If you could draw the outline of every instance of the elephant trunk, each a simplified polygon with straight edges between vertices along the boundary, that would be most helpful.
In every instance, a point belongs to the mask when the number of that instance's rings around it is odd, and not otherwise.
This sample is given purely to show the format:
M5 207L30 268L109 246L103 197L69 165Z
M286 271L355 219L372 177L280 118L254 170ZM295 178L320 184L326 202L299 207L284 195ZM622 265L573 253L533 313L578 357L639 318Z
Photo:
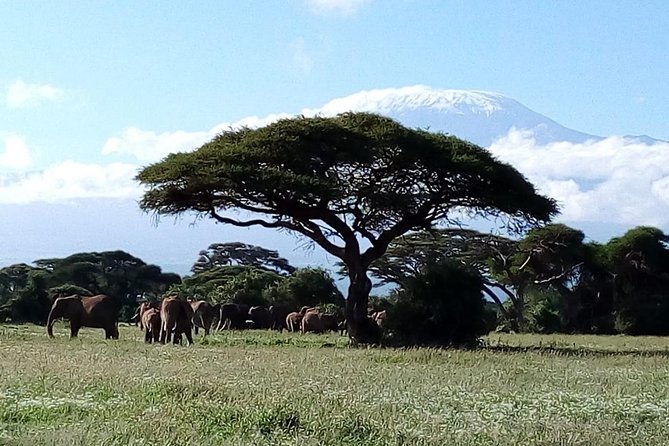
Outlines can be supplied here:
M52 309L49 314L48 316L47 323L47 330L48 336L52 338L54 337L53 330L53 326L57 317L58 317L56 313L55 309Z

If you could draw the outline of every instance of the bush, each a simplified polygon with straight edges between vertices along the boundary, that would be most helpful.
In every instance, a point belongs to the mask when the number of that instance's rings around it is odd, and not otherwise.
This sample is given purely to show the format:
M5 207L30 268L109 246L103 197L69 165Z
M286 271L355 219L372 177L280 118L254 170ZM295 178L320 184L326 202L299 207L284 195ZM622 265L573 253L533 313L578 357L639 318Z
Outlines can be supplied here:
M275 305L281 305L291 308L299 308L303 306L307 306L311 307L326 304L331 304L337 307L343 307L345 302L343 296L336 286L332 277L324 270L320 268L300 268L282 281L267 290L265 294L270 302Z
M445 262L428 266L424 272L409 280L405 289L397 292L393 299L395 303L388 311L387 328L399 343L414 345L471 346L486 330L485 302L482 296L483 282L477 274L464 270L457 264Z

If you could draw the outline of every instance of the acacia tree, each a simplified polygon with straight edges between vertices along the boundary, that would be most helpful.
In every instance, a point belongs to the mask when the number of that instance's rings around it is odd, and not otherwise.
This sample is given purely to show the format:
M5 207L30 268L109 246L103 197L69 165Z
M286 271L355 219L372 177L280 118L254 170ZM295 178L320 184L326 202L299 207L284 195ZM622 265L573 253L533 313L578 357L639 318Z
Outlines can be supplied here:
M243 265L256 267L266 269L282 275L288 275L293 273L296 268L291 265L287 259L280 257L278 252L261 247L240 242L229 242L225 243L213 243L205 250L199 251L198 258L191 269L192 273L196 273L216 267L228 265Z
M432 266L449 262L457 262L463 270L477 273L482 280L482 291L495 302L505 319L515 319L516 315L510 315L494 289L500 289L511 301L515 309L516 298L512 290L492 277L491 264L499 257L509 256L516 251L518 241L503 236L461 228L445 228L436 230L414 232L398 238L390 244L385 255L370 266L371 274L381 280L379 285L392 283L406 289L411 282L423 274Z
M486 151L475 145L452 136L407 128L388 118L368 113L345 113L334 117L299 117L282 120L258 129L245 128L223 132L193 152L172 154L160 162L143 168L136 178L147 189L140 203L142 209L164 215L172 215L192 211L224 223L242 227L257 226L291 231L306 237L346 264L349 282L346 310L349 335L354 342L373 340L376 332L367 320L367 301L372 285L367 273L370 265L384 254L393 239L411 230L429 228L438 223L455 223L459 216L507 216L510 224L516 227L548 220L556 211L555 202L536 193L531 183L512 167L496 160Z
M629 230L622 236L611 239L605 246L607 253L611 278L612 294L614 308L616 329L620 332L634 334L659 334L663 335L667 333L666 322L669 311L669 295L666 291L669 287L669 236L659 229L652 227L640 226Z

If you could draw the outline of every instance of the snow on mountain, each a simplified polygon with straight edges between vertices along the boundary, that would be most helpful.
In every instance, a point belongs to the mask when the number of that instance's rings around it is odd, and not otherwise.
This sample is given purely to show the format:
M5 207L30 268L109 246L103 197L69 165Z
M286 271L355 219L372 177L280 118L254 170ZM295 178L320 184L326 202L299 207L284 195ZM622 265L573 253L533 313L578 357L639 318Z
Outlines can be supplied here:
M501 137L506 136L511 129L528 130L532 132L537 143L542 144L558 141L566 141L574 143L582 143L589 140L597 140L602 138L564 127L547 117L531 110L520 103L499 93L471 90L436 89L421 85L407 87L362 91L349 96L332 100L320 108L303 110L302 114L307 115L319 114L329 116L348 111L365 111L379 113L396 119L405 125L449 133L483 146L488 146Z

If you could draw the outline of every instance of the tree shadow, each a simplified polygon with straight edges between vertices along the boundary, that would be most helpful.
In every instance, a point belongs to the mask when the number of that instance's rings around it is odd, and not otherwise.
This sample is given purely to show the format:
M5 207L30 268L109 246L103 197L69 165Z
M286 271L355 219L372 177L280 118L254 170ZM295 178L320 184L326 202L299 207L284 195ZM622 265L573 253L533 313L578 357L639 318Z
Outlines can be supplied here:
M617 350L577 346L551 345L518 346L508 345L480 345L476 350L483 351L488 351L498 353L536 353L557 356L586 357L605 357L628 356L655 357L669 358L669 349L660 350L656 349L641 350L637 349L615 349Z

